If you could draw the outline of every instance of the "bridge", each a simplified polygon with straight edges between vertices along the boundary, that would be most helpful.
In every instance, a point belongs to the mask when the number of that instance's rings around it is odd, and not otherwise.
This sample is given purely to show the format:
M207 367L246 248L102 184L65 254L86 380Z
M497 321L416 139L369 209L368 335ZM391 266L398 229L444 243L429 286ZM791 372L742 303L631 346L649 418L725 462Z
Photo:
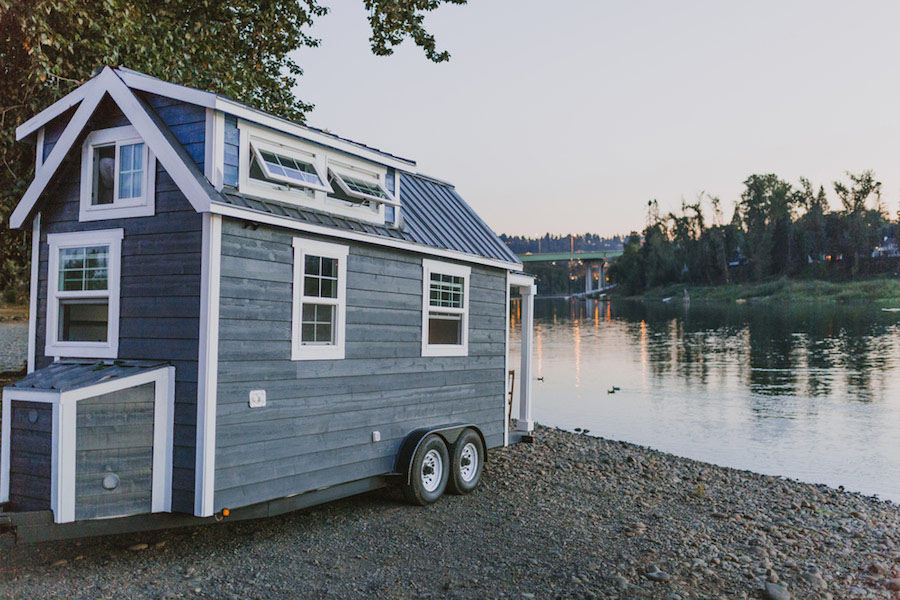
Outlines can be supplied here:
M604 285L606 281L605 271L607 264L610 260L622 255L624 251L616 250L614 251L582 251L547 253L527 253L517 255L523 264L571 261L581 261L585 267L585 291L571 296L582 298L596 298L603 295L615 287L615 285ZM598 288L593 288L595 268L598 272Z

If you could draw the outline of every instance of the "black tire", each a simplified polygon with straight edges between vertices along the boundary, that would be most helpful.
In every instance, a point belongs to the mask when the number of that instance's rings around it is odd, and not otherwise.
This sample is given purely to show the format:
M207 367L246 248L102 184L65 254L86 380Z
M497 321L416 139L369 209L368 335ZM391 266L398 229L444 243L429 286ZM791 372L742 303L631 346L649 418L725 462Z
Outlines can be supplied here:
M424 506L435 502L442 496L446 488L451 469L451 464L447 447L442 438L434 434L430 434L424 438L417 449L407 478L402 485L404 496L410 503Z
M465 429L453 445L451 449L451 472L448 484L448 492L455 494L468 494L479 486L485 460L485 450L480 436L473 429Z

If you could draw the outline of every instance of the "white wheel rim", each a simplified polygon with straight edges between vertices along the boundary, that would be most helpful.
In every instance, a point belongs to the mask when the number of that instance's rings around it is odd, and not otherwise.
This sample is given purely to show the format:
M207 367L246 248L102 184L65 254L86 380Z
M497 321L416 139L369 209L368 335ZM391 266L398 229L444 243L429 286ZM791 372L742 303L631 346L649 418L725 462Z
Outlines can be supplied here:
M443 462L440 454L437 450L433 449L426 453L422 463L421 479L423 487L427 492L434 492L439 486L442 479L443 471Z
M463 481L467 482L471 482L474 478L477 472L479 456L476 446L470 442L464 446L460 455L460 475Z

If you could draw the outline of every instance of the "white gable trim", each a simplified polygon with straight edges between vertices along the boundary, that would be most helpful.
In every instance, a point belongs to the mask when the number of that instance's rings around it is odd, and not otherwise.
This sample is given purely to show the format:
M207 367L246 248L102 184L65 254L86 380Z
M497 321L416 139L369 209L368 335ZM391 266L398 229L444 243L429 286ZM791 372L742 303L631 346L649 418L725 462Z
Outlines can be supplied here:
M108 93L195 209L199 212L208 212L211 197L217 197L218 193L207 180L182 146L163 122L147 105L132 92L111 68L107 67L94 79L87 94L43 165L36 173L34 179L10 218L10 226L15 229L21 227L29 215L52 177L79 136L104 95Z
M15 229L21 228L43 191L84 128L88 120L95 110L103 96L104 90L96 83L91 87L88 94L83 100L42 166L36 170L35 176L10 218L10 226Z
M90 94L95 83L96 78L92 78L85 83L78 87L56 102L36 115L26 121L16 129L16 140L21 141L39 130L45 125L69 109L75 106Z

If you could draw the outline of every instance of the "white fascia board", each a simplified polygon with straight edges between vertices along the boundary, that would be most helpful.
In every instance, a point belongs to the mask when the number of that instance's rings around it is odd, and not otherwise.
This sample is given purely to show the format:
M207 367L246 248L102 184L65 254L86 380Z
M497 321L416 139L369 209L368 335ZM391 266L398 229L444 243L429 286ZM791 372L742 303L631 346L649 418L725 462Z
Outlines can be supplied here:
M206 108L215 108L217 94L195 89L162 80L135 71L119 68L114 71L122 81L130 88L190 103Z
M403 240L321 226L297 221L269 214L216 203L211 203L210 209L211 213L259 223L263 223L330 237L358 241L375 245L390 247L468 263L477 264L503 269L517 271L521 269L521 264L509 262L468 254L462 252L437 248Z
M17 229L22 226L52 177L60 166L64 158L75 142L98 105L105 92L99 81L94 81L88 90L80 105L66 127L44 163L36 172L34 178L10 217L10 228Z
M516 287L525 287L530 288L535 287L535 277L529 274L521 273L510 273L509 278L509 285Z
M274 116L221 97L217 97L215 108L223 112L251 122L271 128L297 137L309 141L379 164L404 170L408 172L415 172L415 162L390 156L380 152L364 148L350 142L338 139L327 134L317 132L303 126L279 117Z
M205 212L209 210L210 198L219 194L201 172L194 161L165 124L112 70L108 69L101 73L101 77L106 76L106 90L141 136L159 161L197 212Z
M40 112L16 128L16 140L21 141L36 132L48 123L83 100L92 90L92 88L95 84L96 76L78 87L56 102Z
M38 309L38 296L40 253L40 236L41 214L39 211L33 220L32 227L31 277L30 286L29 322L27 352L27 373L32 373L35 369L37 313Z

